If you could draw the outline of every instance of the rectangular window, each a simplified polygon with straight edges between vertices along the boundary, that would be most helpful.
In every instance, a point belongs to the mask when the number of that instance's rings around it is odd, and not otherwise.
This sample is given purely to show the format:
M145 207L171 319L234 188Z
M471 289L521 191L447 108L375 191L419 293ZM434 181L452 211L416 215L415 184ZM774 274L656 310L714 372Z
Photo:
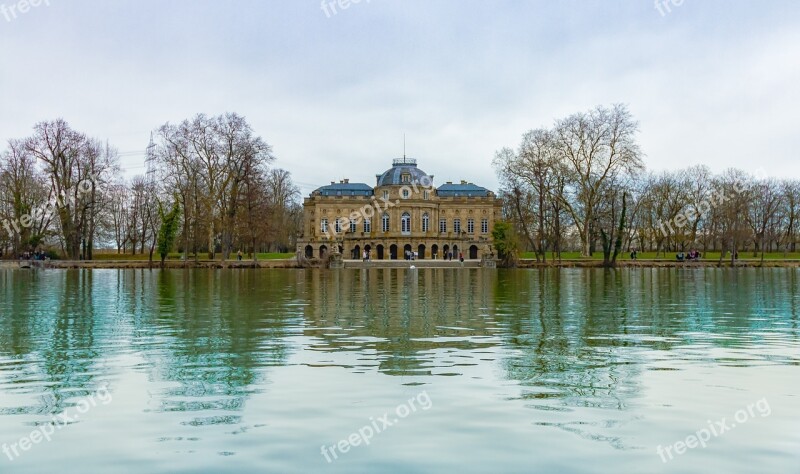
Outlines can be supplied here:
M356 233L357 229L357 223L358 222L350 220L350 233Z
M407 234L411 232L411 219L409 215L406 214L405 213L401 219L401 232L405 234Z
M384 214L382 218L382 231L385 232L389 232L389 218L388 214Z
M488 220L487 218L483 218L481 224L481 232L484 234L488 234L489 230L489 225Z
M427 190L423 192L423 198L424 200L428 200L429 198L429 190L428 192Z
M467 224L467 230L468 234L474 234L474 219L470 218L469 217Z
M446 233L447 231L447 221L445 218L441 218L439 224L439 229L440 233Z
M363 224L363 231L366 233L370 233L371 231L371 219L367 218L365 218Z
M336 218L335 221L335 233L339 234L340 233L342 232L341 224L341 220L340 218Z
M384 200L388 200L389 198L389 191L384 190L383 193L383 198Z
M461 231L461 223L460 219L456 218L453 223L454 232L458 235Z
M327 218L323 218L321 221L321 232L323 233L327 233L328 231L328 222Z

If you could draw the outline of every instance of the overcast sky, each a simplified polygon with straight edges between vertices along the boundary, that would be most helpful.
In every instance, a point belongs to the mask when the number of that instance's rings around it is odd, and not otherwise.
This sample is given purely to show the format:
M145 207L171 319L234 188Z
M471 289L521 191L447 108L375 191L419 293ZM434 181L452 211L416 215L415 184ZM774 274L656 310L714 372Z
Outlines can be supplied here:
M704 162L716 172L732 165L751 172L762 166L772 176L800 178L798 106L800 102L800 4L797 0L745 1L686 0L657 9L652 0L574 1L363 0L346 8L322 6L319 0L246 1L50 0L21 13L19 1L0 0L0 41L2 56L0 79L0 141L29 135L35 122L61 117L87 135L108 140L122 153L122 164L128 177L143 172L143 154L151 130L166 122L177 122L199 113L236 112L245 116L260 136L273 145L279 167L289 170L306 194L317 186L346 177L373 185L376 176L403 154L403 133L408 153L438 182L464 179L495 189L498 183L490 163L496 149L517 145L524 131L551 124L555 119L599 105L625 103L640 122L640 140L649 169L675 169Z

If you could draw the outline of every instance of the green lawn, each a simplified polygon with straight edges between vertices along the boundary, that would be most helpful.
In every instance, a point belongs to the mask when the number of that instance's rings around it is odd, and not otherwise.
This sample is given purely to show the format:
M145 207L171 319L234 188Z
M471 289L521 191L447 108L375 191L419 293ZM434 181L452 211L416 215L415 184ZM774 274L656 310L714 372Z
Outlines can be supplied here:
M135 255L127 254L118 254L115 252L95 252L94 259L104 261L112 260L135 261L144 261L148 260L148 253ZM294 257L295 253L258 253L256 257L260 260L269 260L288 259ZM183 256L180 253L174 252L169 254L168 260L178 260ZM204 260L208 258L207 253L200 253L200 259ZM154 261L161 260L157 252L153 257ZM236 255L234 252L229 260L236 260ZM249 259L249 256L244 256L243 259ZM189 256L190 260L194 258L192 255ZM219 254L217 254L216 259L219 259Z
M643 260L675 260L675 256L678 252L667 252L666 258L661 253L657 258L655 252L638 252L638 259ZM602 252L597 252L591 257L581 257L579 252L562 252L561 257L564 260L602 260L603 257ZM765 260L800 259L800 252L789 253L784 255L784 252L772 252L765 254ZM739 260L760 260L760 253L754 257L752 252L739 252ZM702 255L702 260L718 260L720 256L720 252L709 252ZM520 258L527 259L535 259L535 252L522 252ZM618 256L618 260L630 260L629 252L623 252ZM555 257L549 251L546 256L549 261ZM726 254L726 259L730 259L730 254Z
M115 252L101 252L95 251L92 259L101 261L114 260L139 261L146 261L149 257L149 253L132 255L130 254L118 254ZM176 253L171 253L169 256L170 259L178 259L180 254ZM155 262L161 259L158 253L154 253L153 258Z
M260 260L268 260L289 259L295 257L295 253L258 253L256 257Z

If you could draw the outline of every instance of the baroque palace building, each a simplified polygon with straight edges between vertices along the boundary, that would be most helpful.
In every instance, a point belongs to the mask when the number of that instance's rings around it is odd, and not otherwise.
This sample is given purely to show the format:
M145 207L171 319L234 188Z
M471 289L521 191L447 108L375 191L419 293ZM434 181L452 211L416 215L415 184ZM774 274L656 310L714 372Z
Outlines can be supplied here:
M368 251L372 260L404 259L409 252L417 252L417 259L444 259L452 251L452 259L457 259L460 252L468 259L479 259L493 252L491 232L495 222L501 218L501 202L491 190L463 181L456 183L449 182L434 188L433 177L417 167L416 160L404 157L393 161L392 168L377 176L375 188L363 183L351 183L348 178L316 189L304 201L304 225L297 244L297 254L310 258L325 258L328 253L338 250L344 258L361 259L364 251Z

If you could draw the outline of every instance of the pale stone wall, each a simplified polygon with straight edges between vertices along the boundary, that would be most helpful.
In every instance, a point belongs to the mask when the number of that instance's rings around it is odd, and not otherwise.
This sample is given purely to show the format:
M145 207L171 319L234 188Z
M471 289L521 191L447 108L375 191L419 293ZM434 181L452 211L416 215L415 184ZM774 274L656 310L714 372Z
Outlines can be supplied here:
M438 258L442 258L445 245L451 248L456 245L466 258L474 257L479 259L488 252L494 223L501 218L501 204L493 193L486 197L438 197L434 189L428 191L428 199L424 199L423 189L413 193L407 200L399 195L404 186L385 186L375 188L375 196L330 196L312 195L304 200L304 218L303 233L298 240L297 251L305 255L307 246L311 247L313 257L320 257L320 250L324 245L328 252L334 247L333 237L341 246L345 258L354 258L353 251L357 246L360 251L370 245L373 260L378 259L377 246L384 246L384 259L390 259L389 250L392 245L397 245L397 259L404 259L403 248L410 244L412 251L419 251L419 245L425 245L425 254L419 258L431 259L434 245L438 247ZM337 234L333 232L336 218L350 217L351 213L369 216L377 206L382 211L371 216L371 232L363 233L363 222L358 222L356 232L351 234L349 226L344 226L343 233ZM381 219L385 204L383 198L383 191L388 191L390 202L395 204L384 211L389 214L390 224L389 232L383 232ZM411 229L409 233L401 233L401 216L407 212L411 217ZM427 232L422 231L422 221L424 213L429 214L429 228ZM439 233L439 218L447 219L447 233ZM330 232L329 236L320 231L323 217L327 219ZM457 235L454 231L454 219L461 219L461 233ZM474 219L474 233L468 233L468 222L470 218ZM482 221L485 217L488 222L487 233L482 232ZM477 252L469 253L471 246L476 246Z

